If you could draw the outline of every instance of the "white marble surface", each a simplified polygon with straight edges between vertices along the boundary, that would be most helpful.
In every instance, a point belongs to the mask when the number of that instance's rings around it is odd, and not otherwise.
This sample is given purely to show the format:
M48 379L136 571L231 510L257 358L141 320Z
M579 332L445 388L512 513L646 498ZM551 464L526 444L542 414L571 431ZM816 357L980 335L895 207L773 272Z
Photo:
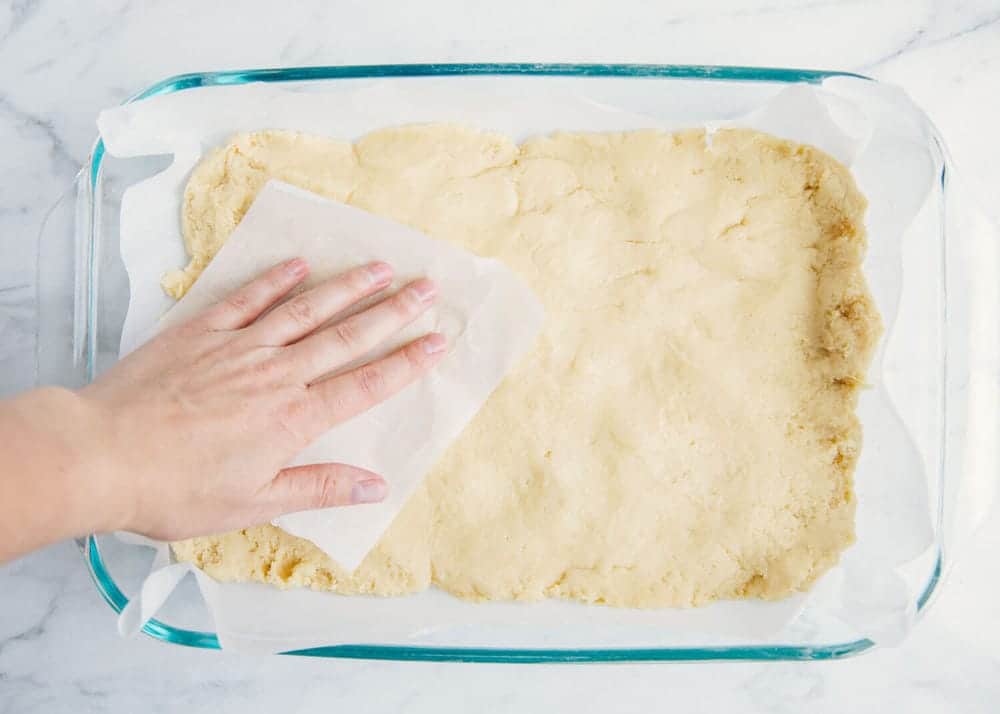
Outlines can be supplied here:
M435 61L611 61L777 65L856 70L903 85L939 125L962 172L995 220L1000 218L1000 144L995 133L1000 125L1000 0L967 0L959 2L780 0L757 2L543 2L455 0L420 2L139 2L68 3L55 0L6 0L0 8L0 396L32 383L34 241L44 213L66 187L91 147L96 111L167 75L196 70L285 65ZM74 546L60 544L0 569L0 714L28 712L321 711L501 711L566 710L636 712L669 706L679 711L824 712L996 712L1000 705L1000 579L995 553L1000 545L1000 519L994 518L962 557L933 609L904 646L830 664L721 664L570 667L419 664L241 657L161 645L146 638L122 641L115 635L113 615L94 591Z

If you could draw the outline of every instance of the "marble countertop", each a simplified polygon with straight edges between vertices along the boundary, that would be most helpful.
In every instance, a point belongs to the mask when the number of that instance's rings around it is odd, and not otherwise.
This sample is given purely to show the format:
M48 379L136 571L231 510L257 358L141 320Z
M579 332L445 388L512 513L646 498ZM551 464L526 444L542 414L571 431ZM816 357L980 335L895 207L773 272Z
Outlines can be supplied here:
M901 85L925 108L948 141L959 171L993 219L1000 220L1000 140L1000 0L967 0L962 3L895 0L707 2L700 0L619 3L444 0L422 3L305 1L281 5L248 0L238 3L112 1L68 4L54 0L11 0L0 7L0 141L4 176L0 183L0 397L31 386L34 340L33 282L36 234L45 212L68 186L94 141L96 113L161 78L186 71L287 65L486 61L544 61L742 64L854 70ZM819 712L995 712L1000 688L1000 584L1000 519L994 517L960 558L933 608L904 645L833 663L552 666L417 664L250 657L165 646L146 638L119 640L114 618L91 584L75 546L66 542L0 568L0 714L31 712L131 712L402 711L505 711L564 710L636 712L668 706L679 711Z

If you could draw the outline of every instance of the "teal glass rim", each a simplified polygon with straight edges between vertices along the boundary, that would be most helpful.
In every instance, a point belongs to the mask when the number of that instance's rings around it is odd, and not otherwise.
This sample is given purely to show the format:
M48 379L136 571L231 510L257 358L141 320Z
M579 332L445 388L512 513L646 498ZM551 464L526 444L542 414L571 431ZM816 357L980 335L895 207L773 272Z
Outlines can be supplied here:
M127 103L197 87L237 85L255 82L300 82L317 80L445 76L537 76L686 79L775 83L818 83L833 77L871 78L850 72L786 68L694 65L500 63L468 64L412 64L323 66L238 70L182 74L162 80L127 99ZM876 646L872 640L864 638L852 641L820 645L774 644L698 647L612 648L475 648L408 645L337 645L290 651L282 654L316 657L383 660L500 663L609 663L613 662L834 660L860 654ZM105 564L95 535L77 540L97 590L117 614L129 603ZM175 644L204 649L222 649L216 633L178 628L153 618L141 630L153 638ZM95 244L91 240L87 304L86 376L89 382L95 377L96 353L96 285ZM938 589L943 570L943 555L939 546L931 573L917 604L918 613L924 611ZM96 195L105 152L103 140L97 139L86 170L91 196Z

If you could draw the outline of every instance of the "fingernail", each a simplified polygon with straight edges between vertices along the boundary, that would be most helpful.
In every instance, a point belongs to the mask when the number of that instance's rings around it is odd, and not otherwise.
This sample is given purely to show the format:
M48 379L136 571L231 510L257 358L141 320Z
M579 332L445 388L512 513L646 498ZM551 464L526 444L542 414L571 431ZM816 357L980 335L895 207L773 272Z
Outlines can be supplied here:
M372 281L376 285L387 285L392 282L393 274L392 267L383 262L375 262L368 265L367 269Z
M289 274L294 277L303 277L308 271L308 264L303 258L296 258L289 261L285 264L285 268L288 273Z
M409 287L421 302L428 303L434 299L437 293L437 287L433 282L427 279L420 279L411 284Z
M387 493L387 486L384 480L373 478L370 478L354 483L352 490L352 502L357 504L366 503L375 503L384 500Z
M444 335L437 333L433 333L426 336L422 343L425 353L430 354L434 354L439 353L445 350L447 346L447 341Z

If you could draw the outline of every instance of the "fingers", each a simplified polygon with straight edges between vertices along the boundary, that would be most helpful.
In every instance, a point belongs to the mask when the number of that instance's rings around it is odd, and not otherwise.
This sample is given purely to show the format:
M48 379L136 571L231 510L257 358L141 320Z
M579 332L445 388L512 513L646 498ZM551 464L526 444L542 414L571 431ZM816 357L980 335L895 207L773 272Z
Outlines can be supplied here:
M376 262L350 270L291 299L259 320L251 329L260 343L275 346L288 345L308 335L338 313L389 285L392 280L392 269L386 263Z
M442 359L447 347L445 337L438 333L432 333L403 347L390 355L346 373L314 384L308 388L310 394L318 401L317 410L327 416L326 420L330 426L352 417L385 400L424 374Z
M301 374L306 381L322 376L336 367L364 355L426 311L436 298L436 286L430 280L420 279L406 286L394 295L361 312L309 336L288 348L288 356L296 374Z
M271 306L304 280L309 271L308 264L299 257L276 266L232 294L224 300L206 309L198 319L207 327L214 330L236 330L249 325Z
M361 468L335 463L325 463L287 468L281 471L269 485L264 496L273 515L338 506L380 502L388 493L388 485L379 475Z

